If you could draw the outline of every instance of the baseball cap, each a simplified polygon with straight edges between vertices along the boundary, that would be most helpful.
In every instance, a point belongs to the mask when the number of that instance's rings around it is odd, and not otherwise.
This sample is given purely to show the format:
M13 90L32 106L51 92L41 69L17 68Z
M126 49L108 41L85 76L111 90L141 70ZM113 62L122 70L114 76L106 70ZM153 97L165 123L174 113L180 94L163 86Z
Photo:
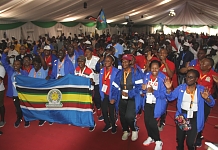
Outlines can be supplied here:
M91 45L91 42L88 40L83 43L86 44Z
M140 39L137 41L144 44L144 40Z
M186 42L182 45L187 46L189 47L190 46L188 42Z
M51 50L51 47L48 45L47 45L43 47L45 48L43 49L47 50Z
M122 56L122 60L130 60L131 62L132 58L132 55L130 54L126 54Z

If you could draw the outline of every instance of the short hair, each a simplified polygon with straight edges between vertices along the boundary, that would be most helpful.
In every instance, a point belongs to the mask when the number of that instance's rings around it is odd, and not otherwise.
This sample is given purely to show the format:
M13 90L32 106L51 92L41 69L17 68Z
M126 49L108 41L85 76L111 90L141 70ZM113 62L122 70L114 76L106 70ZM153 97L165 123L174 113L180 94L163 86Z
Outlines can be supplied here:
M194 69L191 69L187 71L187 75L189 73L194 73L195 75L195 77L199 78L200 76L199 72L198 71Z
M200 48L199 51L201 50L202 51L206 54L207 53L207 49Z
M80 59L85 62L86 62L86 60L85 56L81 55L77 58L77 63L79 60Z
M152 60L150 64L149 63L149 68L151 68L152 64L156 63L156 65L157 63L160 68L161 66L161 62L157 60Z
M33 64L34 62L41 63L41 60L38 56L33 59Z
M27 59L32 60L32 58L27 55L26 54L23 58L24 61L25 58L29 58Z
M209 62L212 68L214 65L214 60L211 58L206 58Z
M113 55L109 54L107 55L106 56L106 57L110 57L114 63L115 60L115 57Z

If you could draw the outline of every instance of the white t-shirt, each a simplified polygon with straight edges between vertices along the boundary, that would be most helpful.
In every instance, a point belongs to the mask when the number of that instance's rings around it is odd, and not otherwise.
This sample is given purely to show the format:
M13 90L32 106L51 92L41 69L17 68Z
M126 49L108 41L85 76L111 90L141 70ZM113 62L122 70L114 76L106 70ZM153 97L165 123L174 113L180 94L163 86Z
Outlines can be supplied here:
M4 78L5 76L5 70L3 66L1 64L0 67L0 77ZM0 84L0 91L6 90L5 89L4 84L2 79L2 82Z
M93 57L89 60L88 61L86 57L86 64L85 65L89 68L94 70L97 68L95 68L97 63L100 58L96 56L91 56ZM94 79L95 85L98 85L99 83L99 74L95 73L94 74Z

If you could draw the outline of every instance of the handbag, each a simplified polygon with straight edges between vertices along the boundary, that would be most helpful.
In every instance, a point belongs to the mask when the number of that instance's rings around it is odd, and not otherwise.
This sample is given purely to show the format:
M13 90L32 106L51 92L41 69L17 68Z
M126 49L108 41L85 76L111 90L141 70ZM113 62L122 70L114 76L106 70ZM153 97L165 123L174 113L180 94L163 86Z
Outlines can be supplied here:
M191 128L190 119L186 118L182 115L178 115L175 119L176 124L178 125L181 130L186 131L191 130Z

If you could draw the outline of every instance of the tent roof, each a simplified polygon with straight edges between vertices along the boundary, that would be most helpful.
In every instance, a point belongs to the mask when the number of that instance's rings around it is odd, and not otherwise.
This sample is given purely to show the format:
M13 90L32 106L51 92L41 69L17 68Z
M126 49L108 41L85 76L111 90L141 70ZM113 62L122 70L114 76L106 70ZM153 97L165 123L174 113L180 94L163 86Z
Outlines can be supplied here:
M115 0L0 0L0 19L10 21L60 21L58 22L66 21L70 21L91 22L83 18L91 15L92 16L97 17L98 13L102 7L108 22L120 24L125 22L124 16L130 16L130 19L136 24L159 24L161 23L167 25L218 25L218 0L119 0L121 1ZM171 9L174 9L176 13L176 17L170 17L168 14ZM83 2L87 2L87 7L85 10L83 7ZM143 15L143 18L140 17Z

